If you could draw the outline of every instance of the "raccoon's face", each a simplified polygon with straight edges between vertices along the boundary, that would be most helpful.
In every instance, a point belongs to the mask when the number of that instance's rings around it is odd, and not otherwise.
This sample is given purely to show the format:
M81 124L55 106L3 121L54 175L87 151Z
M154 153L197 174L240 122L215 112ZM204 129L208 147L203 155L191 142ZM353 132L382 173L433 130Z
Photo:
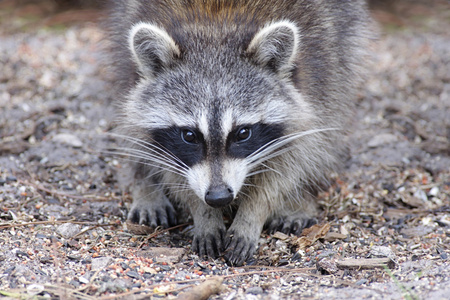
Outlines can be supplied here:
M194 49L199 43L182 51L168 33L159 27L146 23L140 23L131 28L129 41L130 48L142 78L130 95L124 111L129 123L148 133L149 145L149 160L167 170L185 177L191 189L211 207L223 207L231 203L238 195L248 177L257 173L261 163L290 141L288 133L293 132L288 123L290 118L304 118L306 124L311 113L309 107L289 83L289 79L297 49L298 38L296 25L281 21L268 24L256 33L248 45L235 49L223 48L204 45L204 49Z

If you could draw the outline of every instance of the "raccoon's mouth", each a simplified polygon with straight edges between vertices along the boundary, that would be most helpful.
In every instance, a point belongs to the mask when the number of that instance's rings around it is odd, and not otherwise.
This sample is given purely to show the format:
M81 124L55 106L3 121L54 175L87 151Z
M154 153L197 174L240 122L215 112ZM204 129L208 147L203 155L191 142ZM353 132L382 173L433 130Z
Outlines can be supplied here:
M214 208L221 208L226 206L230 204L234 199L234 195L233 191L230 187L226 186L217 186L215 187L211 187L206 193L205 198L205 202L209 205Z

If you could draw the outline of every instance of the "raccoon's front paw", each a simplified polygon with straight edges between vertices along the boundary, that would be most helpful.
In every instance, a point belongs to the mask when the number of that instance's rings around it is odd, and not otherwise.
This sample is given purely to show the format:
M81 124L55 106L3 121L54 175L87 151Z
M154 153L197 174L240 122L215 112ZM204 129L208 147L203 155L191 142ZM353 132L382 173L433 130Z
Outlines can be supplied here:
M272 234L278 231L287 234L293 234L297 236L301 234L303 229L311 226L318 223L318 220L315 218L306 218L303 216L294 215L290 216L283 216L277 217L273 219L268 223L266 227L269 234Z
M195 232L192 244L192 250L198 254L201 257L207 256L214 259L221 255L224 248L225 229L220 228L216 230L208 230L207 232L203 231L196 234Z
M160 226L166 228L177 224L176 216L176 212L173 206L168 199L164 199L160 201L143 200L137 201L133 201L132 205L128 214L128 220L134 223L143 225L147 225L153 228Z
M240 266L251 258L254 253L256 249L257 243L257 238L253 238L237 234L234 230L228 232L226 249L224 252L224 257L228 263L234 266Z

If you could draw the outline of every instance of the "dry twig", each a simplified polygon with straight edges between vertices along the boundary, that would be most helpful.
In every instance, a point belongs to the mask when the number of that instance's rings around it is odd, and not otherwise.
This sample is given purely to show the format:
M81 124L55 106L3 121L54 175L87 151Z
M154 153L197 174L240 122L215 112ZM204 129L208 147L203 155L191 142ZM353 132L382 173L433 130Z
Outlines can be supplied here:
M339 261L336 262L336 264L339 268L344 269L342 268L357 269L366 269L383 268L385 267L392 268L396 265L395 264L391 259L386 257L387 258L383 258L361 259L347 259Z

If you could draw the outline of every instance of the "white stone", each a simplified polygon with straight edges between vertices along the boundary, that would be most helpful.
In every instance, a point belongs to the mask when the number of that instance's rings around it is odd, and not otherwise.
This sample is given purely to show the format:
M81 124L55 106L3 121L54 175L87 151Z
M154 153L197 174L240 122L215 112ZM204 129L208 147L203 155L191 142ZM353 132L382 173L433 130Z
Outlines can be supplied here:
M81 140L76 136L72 134L66 133L62 133L58 134L53 137L53 141L54 141L69 145L75 148L79 148L82 147L83 144Z
M372 148L375 148L385 144L394 143L392 142L397 142L398 140L397 136L394 135L389 133L383 133L375 136L368 142L368 146Z
M92 271L102 270L109 266L113 261L114 260L110 257L99 257L101 258L96 258L92 260L91 269Z
M56 232L65 238L71 238L73 237L80 232L80 226L77 224L67 223L65 223L57 227Z

